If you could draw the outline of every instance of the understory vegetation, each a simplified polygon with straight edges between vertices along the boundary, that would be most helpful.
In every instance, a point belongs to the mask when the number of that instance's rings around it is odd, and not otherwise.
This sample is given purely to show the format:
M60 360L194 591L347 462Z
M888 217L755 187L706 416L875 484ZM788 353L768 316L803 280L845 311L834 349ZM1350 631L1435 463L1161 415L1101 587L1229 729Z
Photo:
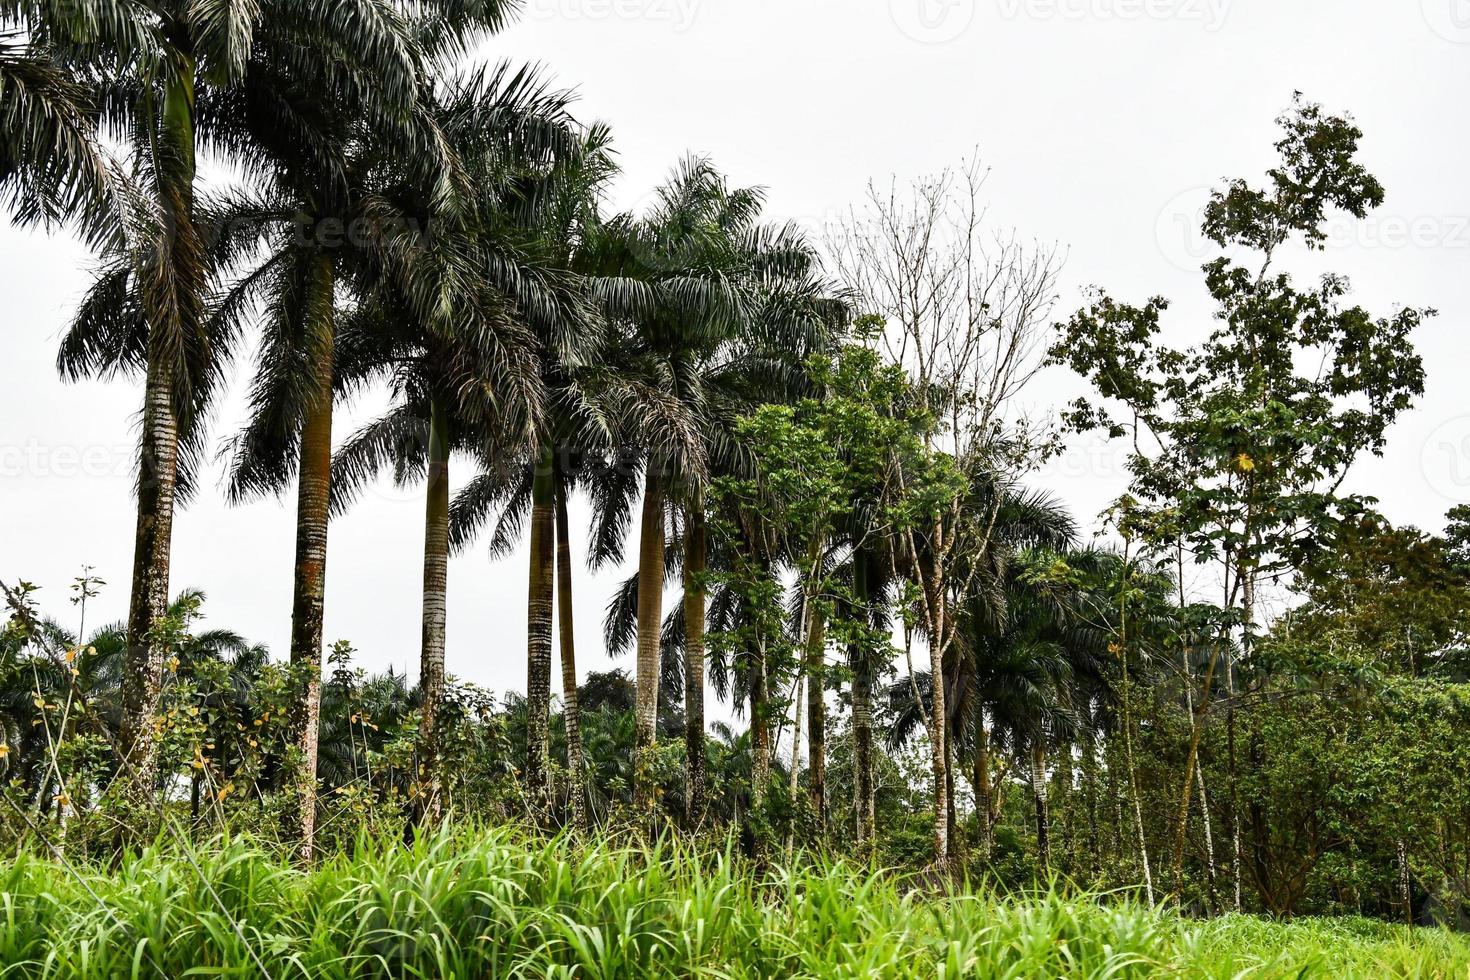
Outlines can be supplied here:
M123 859L115 868L80 868L70 875L55 863L24 857L0 875L5 907L0 923L0 955L11 976L90 977L207 974L326 978L524 976L649 977L1033 977L1330 978L1460 978L1470 966L1470 942L1449 933L1342 917L1283 924L1234 915L1205 922L1191 921L1123 896L997 895L985 890L949 893L913 879L801 854L762 871L749 868L729 848L705 850L686 844L643 846L534 840L501 827L435 833L406 848L365 837L307 872L241 843L207 845L185 855L167 846Z

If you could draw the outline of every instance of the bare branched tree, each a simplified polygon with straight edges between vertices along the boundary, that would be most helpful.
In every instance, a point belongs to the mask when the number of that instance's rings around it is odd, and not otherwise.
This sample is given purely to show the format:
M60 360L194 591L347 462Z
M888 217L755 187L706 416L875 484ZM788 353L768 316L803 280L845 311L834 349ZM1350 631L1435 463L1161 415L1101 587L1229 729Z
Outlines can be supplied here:
M895 559L916 588L917 623L928 645L934 684L927 724L933 760L936 860L943 864L949 857L949 765L947 687L953 687L960 669L952 608L955 598L968 592L982 564L968 559L987 550L1002 495L983 491L1033 468L1055 445L1048 424L1037 425L1020 410L1017 397L1042 366L1062 258L1057 247L1023 242L1013 233L996 233L987 228L983 191L987 173L976 160L909 183L870 184L866 202L828 236L827 245L835 270L856 296L859 312L882 321L870 340L911 375L923 408L938 422L925 441L930 452L949 455L970 488L935 507L925 523L904 530Z

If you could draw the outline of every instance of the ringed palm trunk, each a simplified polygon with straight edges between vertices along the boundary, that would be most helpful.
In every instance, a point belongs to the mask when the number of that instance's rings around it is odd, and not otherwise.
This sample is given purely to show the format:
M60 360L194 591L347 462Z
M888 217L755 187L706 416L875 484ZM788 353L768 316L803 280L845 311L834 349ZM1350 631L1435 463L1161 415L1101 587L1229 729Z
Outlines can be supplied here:
M157 630L167 614L180 428L178 413L176 363L163 328L150 323L139 466L137 516L124 674L122 681L123 715L120 728L120 744L130 795L136 802L150 797L157 777L157 718L160 706L165 648ZM194 104L194 58L180 54L174 60L164 99L158 189L168 224L158 254L183 331L195 331L202 319L202 262L193 221L195 166Z
M440 707L444 697L447 596L449 486L449 449L448 412L440 396L432 398L428 445L420 686L423 705L419 741L420 778L417 811L421 823L434 824L441 815Z
M558 478L556 489L556 557L558 579L556 587L563 691L563 715L567 747L570 809L574 828L580 831L587 829L585 767L580 729L578 682L575 653L574 622L572 599L572 565L570 548L567 488L565 481Z
M697 826L705 811L706 795L704 693L706 596L704 578L707 561L707 534L703 495L697 490L693 493L686 516L686 539L684 569L685 667L685 825L692 830Z
M653 805L654 790L650 769L656 738L657 710L660 675L660 641L665 550L662 489L655 462L650 461L647 469L641 519L638 579L635 721L634 798L636 808L647 809Z
M530 797L537 809L544 808L549 800L549 779L547 770L551 671L556 492L551 445L549 441L540 451L533 480L530 532L530 560L528 602L527 690L527 745L526 780Z
M854 786L858 846L866 847L874 837L875 795L873 768L873 666L868 652L861 643L853 643L850 654L853 671L852 714L854 745ZM853 595L858 614L864 624L870 624L868 607L868 558L860 549L853 555Z
M294 773L297 806L293 830L302 860L311 860L314 841L324 603L324 588L330 501L333 406L334 326L332 321L334 270L330 256L320 256L316 261L314 288L319 291L314 306L326 317L310 339L313 382L301 435L290 662L301 688L299 698L291 707L290 725L292 742L299 752Z

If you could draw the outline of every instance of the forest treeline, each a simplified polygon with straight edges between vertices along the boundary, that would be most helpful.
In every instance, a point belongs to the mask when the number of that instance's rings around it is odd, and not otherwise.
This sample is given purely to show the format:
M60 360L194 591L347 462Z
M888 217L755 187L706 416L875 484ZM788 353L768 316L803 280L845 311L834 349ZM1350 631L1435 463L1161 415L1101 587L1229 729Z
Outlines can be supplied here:
M105 585L87 570L75 581L70 613L26 581L3 582L10 619L0 644L0 752L6 844L96 858L156 837L250 832L310 863L371 834L406 836L453 818L517 823L546 830L734 835L755 859L812 849L1021 885L1057 876L1205 911L1340 912L1457 922L1470 903L1470 660L1464 652L1470 584L1470 509L1452 510L1443 537L1391 525L1345 479L1424 390L1412 336L1432 309L1364 310L1338 274L1298 282L1290 260L1325 244L1328 221L1365 218L1386 192L1359 160L1357 125L1299 97L1282 116L1273 169L1215 190L1201 224L1219 254L1200 269L1216 314L1206 330L1174 325L1163 297L1127 302L1096 288L1070 316L1058 310L1059 252L986 227L983 168L972 161L909 184L879 184L821 239L764 216L764 191L733 186L707 158L680 161L643 211L615 214L606 204L619 171L609 128L575 118L571 97L537 68L477 65L472 51L516 12L501 1L25 2L0 5L0 189L16 221L70 229L96 251L97 273L61 341L57 366L67 380L125 377L141 384L136 540L127 622L98 628L86 611ZM290 648L281 658L229 631L202 628L204 596L169 579L174 519L219 451L229 499L292 498L297 518ZM403 602L423 623L418 681L356 669L347 640L326 647L322 626L330 523L374 479L423 490L423 592ZM500 559L528 542L526 690L499 696L454 679L444 654L450 554L477 547ZM1119 443L1130 478L1093 543L1036 474L1069 436ZM578 679L571 599L581 568L633 567L607 604L607 648L636 654L632 669ZM1027 384L1046 366L1072 371L1090 394L1054 417L1027 415ZM391 393L385 415L348 434L333 413L366 389ZM237 433L209 431L221 395L243 381L249 418ZM706 724L707 688L733 707L739 725ZM568 503L590 503L589 534L572 539Z

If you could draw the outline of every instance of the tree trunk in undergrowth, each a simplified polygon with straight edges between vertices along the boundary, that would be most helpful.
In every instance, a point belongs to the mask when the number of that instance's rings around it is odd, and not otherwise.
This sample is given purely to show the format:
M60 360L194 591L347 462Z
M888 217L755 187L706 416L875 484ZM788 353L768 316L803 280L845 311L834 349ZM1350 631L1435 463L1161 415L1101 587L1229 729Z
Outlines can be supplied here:
M825 672L825 617L813 608L806 657L808 745L808 792L818 834L824 831L826 822L825 776L826 750Z
M753 654L748 671L748 681L750 708L752 771L751 789L752 809L759 809L764 803L770 775L770 733L765 650L762 645Z
M854 805L856 813L857 841L861 850L871 844L874 835L875 794L873 760L873 670L870 656L862 644L854 643L849 656L853 672L852 689L852 718L854 745ZM868 557L860 550L853 555L853 596L858 615L865 624L870 622L867 606L868 598Z
M1038 861L1042 876L1049 875L1051 867L1050 828L1050 813L1045 765L1045 749L1038 741L1031 746L1031 785L1034 801L1037 838Z
M296 541L290 662L299 687L289 718L290 739L299 756L294 762L295 824L290 829L297 842L300 859L310 861L313 853L317 796L316 776L318 752L325 579L330 501L333 409L334 329L332 317L334 298L334 266L329 256L316 259L312 305L317 314L314 332L304 339L312 369L312 386L300 438Z
M445 691L445 656L447 601L449 482L449 421L445 405L439 397L432 399L428 446L420 680L422 703L418 750L420 773L416 813L421 824L432 825L438 821L442 810L441 737L441 709Z
M157 778L157 740L164 665L168 652L159 632L168 611L172 529L176 498L181 405L178 389L187 381L176 374L179 365L165 328L150 321L147 346L145 390L140 443L134 556L122 688L122 715L118 738L128 795L136 804L150 800ZM166 222L156 259L165 295L161 300L178 319L176 326L192 343L203 330L203 263L194 219L195 145L195 62L189 55L179 55L170 65L162 111L162 138L157 159L158 191Z
M987 860L992 856L994 846L993 805L990 776L990 738L983 708L976 708L975 715L974 753L972 778L980 832L982 856Z
M653 806L655 789L651 769L653 752L655 748L660 672L660 646L664 581L664 521L662 488L655 462L650 460L645 478L645 489L641 519L638 575L635 714L634 801L636 809L647 810Z
M563 716L567 749L569 781L568 791L573 828L582 831L588 827L586 774L580 727L580 715L572 598L572 563L570 550L567 487L565 481L559 480L557 485L556 508L557 598L563 692Z
M930 624L929 642L932 696L929 727L934 796L933 803L935 864L941 867L947 865L950 853L949 828L948 718L946 706L945 677L943 658L948 625L946 619L947 585L944 580L942 567L937 564L931 568L928 603ZM942 553L939 528L933 533L935 554Z
M538 455L533 479L529 558L527 630L527 754L524 773L529 798L539 820L550 800L548 766L554 575L556 545L554 528L556 504L556 489L551 446L547 443Z
M703 579L707 560L707 534L703 495L695 492L686 513L686 536L684 570L685 670L685 826L692 831L698 825L706 809L705 708L704 704L706 589Z

